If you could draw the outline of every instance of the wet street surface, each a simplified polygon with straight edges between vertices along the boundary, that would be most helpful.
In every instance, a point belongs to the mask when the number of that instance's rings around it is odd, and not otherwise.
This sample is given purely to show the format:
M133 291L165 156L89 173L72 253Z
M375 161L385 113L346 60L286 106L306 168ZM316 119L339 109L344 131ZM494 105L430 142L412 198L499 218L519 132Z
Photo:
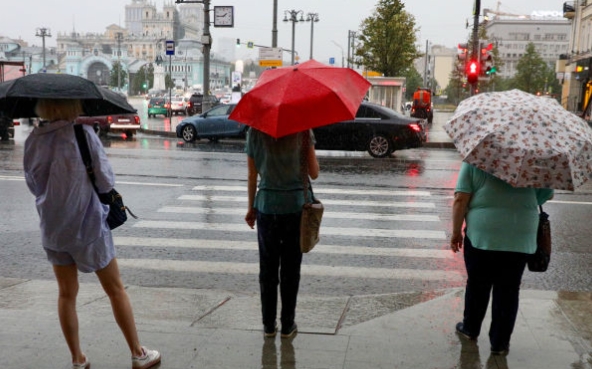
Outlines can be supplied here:
M301 291L309 293L338 296L365 293L421 292L464 286L465 274L462 255L449 252L450 209L460 158L454 149L427 149L400 150L388 159L375 159L364 153L318 151L321 174L313 184L315 192L326 207L321 234L321 243L304 258ZM157 137L140 133L130 141L114 134L102 139L116 174L118 191L123 194L125 202L141 219L132 220L113 232L125 281L133 285L159 287L211 288L235 291L257 291L258 258L255 232L243 221L246 210L246 160L243 140L205 141L188 144L175 138ZM2 201L3 255L0 268L4 277L49 279L54 278L39 246L38 221L33 202L22 177L22 144L30 127L18 127L17 139L0 145L0 185L8 201ZM524 288L550 290L589 291L592 285L591 258L588 241L592 236L588 223L592 198L589 185L574 193L558 192L554 200L545 206L552 223L554 250L550 270L545 273L525 273Z

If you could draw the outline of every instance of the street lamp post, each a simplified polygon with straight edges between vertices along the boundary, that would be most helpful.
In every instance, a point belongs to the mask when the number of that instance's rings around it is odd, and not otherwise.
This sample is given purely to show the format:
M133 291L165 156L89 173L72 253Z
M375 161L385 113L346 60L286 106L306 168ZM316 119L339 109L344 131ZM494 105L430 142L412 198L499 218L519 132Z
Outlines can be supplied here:
M117 78L117 87L119 93L121 90L121 45L123 37L123 33L121 32L117 32L116 37L116 38L118 45L118 57Z
M292 22L292 34L291 61L291 65L294 65L294 61L295 39L295 25L297 22L301 22L305 21L303 16L304 14L302 10L289 10L284 11L284 16L283 22L288 22L288 21ZM298 14L300 14L300 19L297 18Z
M307 13L306 21L311 23L311 28L310 49L310 59L313 59L313 49L314 29L314 23L319 21L319 14L317 13L309 13L311 12Z
M43 72L45 72L46 62L45 37L51 37L51 32L49 28L42 27L36 29L36 33L35 36L43 38L42 39L42 51L43 63L42 68Z

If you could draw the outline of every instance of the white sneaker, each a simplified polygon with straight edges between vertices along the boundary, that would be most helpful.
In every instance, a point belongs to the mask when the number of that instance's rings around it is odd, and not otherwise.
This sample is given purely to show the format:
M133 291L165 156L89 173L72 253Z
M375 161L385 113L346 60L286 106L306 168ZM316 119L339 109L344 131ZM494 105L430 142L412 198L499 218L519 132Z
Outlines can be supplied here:
M159 352L155 350L150 350L143 346L142 345L143 356L139 357L132 357L132 369L145 369L150 368L157 364L161 362L161 356Z

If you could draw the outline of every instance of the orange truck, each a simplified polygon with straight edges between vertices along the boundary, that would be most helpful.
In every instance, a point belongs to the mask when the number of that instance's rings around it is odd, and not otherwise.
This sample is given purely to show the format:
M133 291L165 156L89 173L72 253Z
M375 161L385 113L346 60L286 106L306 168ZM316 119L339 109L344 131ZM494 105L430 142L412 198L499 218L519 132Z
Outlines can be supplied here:
M417 118L426 119L429 124L431 124L433 119L433 108L431 98L431 89L421 88L418 87L416 91L414 92L410 115Z

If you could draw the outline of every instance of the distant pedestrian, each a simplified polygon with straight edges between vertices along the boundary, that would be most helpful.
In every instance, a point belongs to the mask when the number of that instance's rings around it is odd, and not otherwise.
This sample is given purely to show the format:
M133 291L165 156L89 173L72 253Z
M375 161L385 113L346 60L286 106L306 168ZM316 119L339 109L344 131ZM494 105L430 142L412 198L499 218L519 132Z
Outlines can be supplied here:
M115 319L123 334L131 352L133 369L148 369L160 362L161 357L158 351L148 349L140 345L131 304L119 274L111 231L106 221L109 207L101 203L86 172L78 147L73 127L74 121L83 111L80 100L56 99L40 99L36 106L36 115L48 121L35 128L26 140L24 151L24 169L27 186L34 196L40 220L41 237L42 245L53 268L59 289L58 304L58 314L63 334L70 351L73 369L90 369L90 360L82 351L79 339L79 328L76 303L79 288L78 271L85 273L95 273L109 298ZM114 186L115 178L106 154L99 139L89 126L84 126L96 178L96 186L101 193L109 192Z
M248 209L245 220L252 229L257 224L260 266L259 279L261 294L262 314L265 337L275 337L277 330L276 316L279 284L282 304L281 313L281 336L285 338L292 337L297 331L295 315L300 278L302 255L300 248L300 224L302 208L304 201L304 186L308 186L308 177L316 179L320 171L314 148L314 135L309 130L276 139L252 127L247 134L246 151L248 158ZM301 159L304 155L308 170L303 181ZM303 139L309 142L308 149L303 150ZM258 176L260 179L257 191Z
M483 320L492 294L492 318L489 333L492 354L507 354L519 307L519 290L528 255L535 253L538 222L538 207L553 197L554 191L550 189L517 188L463 161L458 177L452 211L452 224L451 249L457 253L464 245L464 258L468 277L466 287L463 321L456 324L456 331L466 338L476 340L480 333ZM466 223L464 240L462 232L463 221Z

